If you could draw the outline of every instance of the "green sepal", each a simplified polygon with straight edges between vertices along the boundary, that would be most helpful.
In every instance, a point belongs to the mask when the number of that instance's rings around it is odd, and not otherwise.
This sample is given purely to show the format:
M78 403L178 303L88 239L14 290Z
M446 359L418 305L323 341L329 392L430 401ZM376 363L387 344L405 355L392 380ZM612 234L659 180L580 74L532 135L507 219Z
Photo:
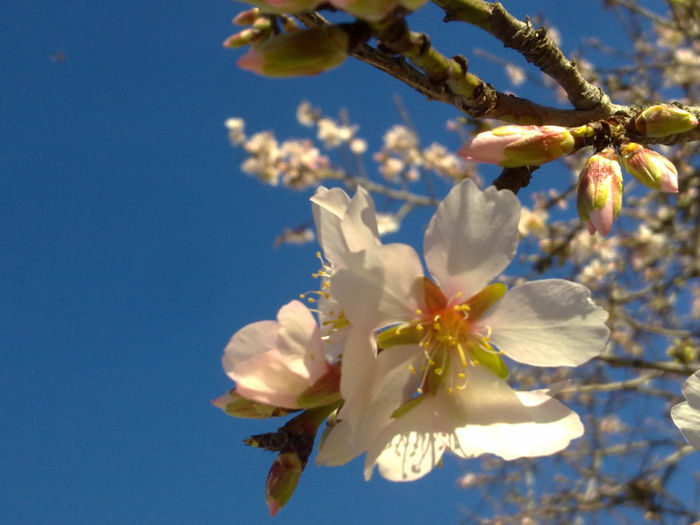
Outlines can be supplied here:
M242 418L261 419L273 417L281 417L297 410L282 408L253 401L243 397L233 391L228 394L232 397L232 401L226 404L224 411L231 416Z
M414 344L418 344L422 338L422 330L418 330L417 325L400 325L381 332L377 335L377 343L380 349L385 349L394 346Z
M420 403L425 399L425 394L422 394L407 401L400 406L391 414L390 418L396 419L402 416L412 409Z
M499 300L503 297L507 290L507 286L502 283L492 283L484 288L476 294L466 301L466 303L469 307L468 314L470 320L475 321L481 318L485 312Z
M316 381L312 386L308 388L298 396L297 401L298 406L305 409L330 405L339 401L341 397L339 389L340 379L340 375L338 369L332 368L330 371Z
M495 350L490 351L477 347L473 347L469 349L469 355L473 363L483 366L486 368L499 378L504 379L508 377L509 373L505 363L499 354L495 352Z

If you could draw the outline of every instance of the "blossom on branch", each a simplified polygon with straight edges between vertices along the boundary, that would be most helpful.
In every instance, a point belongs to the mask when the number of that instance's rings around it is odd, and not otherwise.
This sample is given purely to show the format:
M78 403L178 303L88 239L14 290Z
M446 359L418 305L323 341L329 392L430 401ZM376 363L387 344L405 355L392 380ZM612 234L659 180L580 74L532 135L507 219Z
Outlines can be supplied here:
M491 188L482 192L469 179L454 187L438 208L424 235L424 252L431 278L424 275L421 261L412 247L401 244L380 245L348 255L345 268L337 270L331 280L331 293L341 305L352 327L343 353L341 395L347 401L338 414L339 423L326 434L317 462L338 466L366 450L365 476L369 478L376 463L383 477L396 481L410 481L424 476L437 464L446 448L464 458L490 453L509 459L557 453L584 432L579 417L544 391L517 392L505 382L508 372L502 356L535 366L577 366L601 353L608 335L605 311L593 304L585 286L557 279L528 283L507 291L502 283L487 284L508 266L517 249L520 206L512 193Z
M676 426L678 427L685 438L694 448L700 450L700 370L690 376L683 386L682 391L686 401L678 404L673 407L671 411L671 416Z
M338 385L338 371L326 361L319 327L310 311L300 301L293 301L279 309L276 321L262 321L249 324L234 334L224 351L222 362L225 372L236 384L236 390L215 400L215 404L226 410L226 397L230 396L232 401L237 396L262 404L289 409L305 408L330 404L337 399Z

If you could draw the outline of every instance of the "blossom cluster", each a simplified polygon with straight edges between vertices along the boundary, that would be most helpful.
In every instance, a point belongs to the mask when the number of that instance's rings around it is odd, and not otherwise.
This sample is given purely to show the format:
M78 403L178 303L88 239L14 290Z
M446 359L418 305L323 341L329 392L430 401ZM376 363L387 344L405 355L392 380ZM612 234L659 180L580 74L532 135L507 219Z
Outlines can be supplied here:
M541 367L575 367L601 354L608 337L607 312L593 303L585 286L559 279L525 282L510 289L496 279L515 255L519 237L520 205L512 193L492 188L481 192L473 181L466 180L454 186L429 222L423 241L426 274L419 256L408 244L382 244L373 201L361 187L352 199L339 189L318 188L311 200L318 239L322 249L319 291L313 295L313 311L296 299L279 309L276 320L256 322L237 331L224 351L223 367L237 386L213 402L227 413L239 417L272 417L300 412L277 432L250 437L249 444L279 452L267 479L266 498L272 515L288 501L308 460L313 436L327 420L315 462L335 467L365 453L365 476L368 480L376 466L383 477L393 481L412 481L429 473L447 450L464 459L490 453L506 460L556 454L584 432L580 417L555 398L560 385L528 391L514 390L508 383L508 361Z

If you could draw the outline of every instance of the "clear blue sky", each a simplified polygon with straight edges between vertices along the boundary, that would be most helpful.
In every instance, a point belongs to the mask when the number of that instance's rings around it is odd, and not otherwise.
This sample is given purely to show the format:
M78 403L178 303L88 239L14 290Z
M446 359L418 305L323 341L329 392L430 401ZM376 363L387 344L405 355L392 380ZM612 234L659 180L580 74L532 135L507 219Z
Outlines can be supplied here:
M232 386L220 367L220 355L231 334L248 322L273 318L278 307L314 285L309 275L316 269L315 246L272 248L277 232L309 219L308 192L294 193L266 187L237 171L242 156L228 146L223 121L232 115L246 118L249 132L274 128L280 137L309 133L294 122L295 105L305 98L332 115L345 106L370 142L370 152L379 149L382 131L398 121L391 95L400 93L426 141L443 140L453 149L459 145L442 131L446 118L457 115L450 107L428 102L362 64L349 62L338 70L314 79L273 81L236 70L235 62L241 52L222 49L221 42L234 31L229 21L243 6L232 2L116 2L27 0L3 5L0 39L0 214L0 343L3 355L0 508L1 523L228 523L251 524L271 522L264 504L263 483L273 455L245 447L240 440L272 425L228 418L208 402ZM378 477L365 484L358 461L345 468L322 469L310 464L292 501L273 521L279 524L334 523L458 523L461 505L473 505L456 486L455 478L471 464L448 458L443 469L414 484L389 484ZM474 45L498 53L501 45L460 25L440 34L439 12L430 10L411 25L430 32L447 53L468 53ZM585 0L569 3L578 20L574 33L565 37L564 47L570 49L599 26ZM511 88L499 69L475 58L471 68L501 89ZM548 13L561 28L571 13ZM421 231L410 231L403 240L420 241ZM560 2L541 1L536 8L545 11ZM612 32L614 20L602 23ZM51 60L60 52L66 60Z

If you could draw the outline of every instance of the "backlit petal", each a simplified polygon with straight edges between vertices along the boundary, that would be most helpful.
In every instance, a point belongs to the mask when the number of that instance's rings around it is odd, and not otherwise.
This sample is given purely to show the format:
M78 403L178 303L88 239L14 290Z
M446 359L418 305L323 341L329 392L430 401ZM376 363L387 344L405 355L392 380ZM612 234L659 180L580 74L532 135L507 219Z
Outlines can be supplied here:
M508 460L524 457L533 457L553 454L563 449L574 439L583 435L583 426L578 415L543 391L519 392L512 390L508 384L487 371L478 367L469 370L467 388L459 393L462 400L460 407L468 420L465 425L454 430L461 446L454 452L463 457L475 457L485 453L491 453Z
M376 328L414 318L416 309L421 308L423 301L423 269L419 258L411 246L400 244L390 244L355 253L349 254L346 260L348 268L336 271L331 280L331 292L341 305L349 321L356 327Z
M505 296L492 307L481 320L480 324L489 326L492 331L491 341L509 357L522 363L538 366L577 366L600 354L603 350L610 331L604 324L608 316L606 311L592 302L587 288L579 284L557 279L531 282L518 286L508 291Z
M520 207L516 197L509 191L498 191L492 186L481 192L473 181L465 180L453 188L439 206L428 227L424 239L424 251L427 266L431 274L446 296L451 297L460 291L466 299L476 293L508 266L516 251L518 240L518 226Z

